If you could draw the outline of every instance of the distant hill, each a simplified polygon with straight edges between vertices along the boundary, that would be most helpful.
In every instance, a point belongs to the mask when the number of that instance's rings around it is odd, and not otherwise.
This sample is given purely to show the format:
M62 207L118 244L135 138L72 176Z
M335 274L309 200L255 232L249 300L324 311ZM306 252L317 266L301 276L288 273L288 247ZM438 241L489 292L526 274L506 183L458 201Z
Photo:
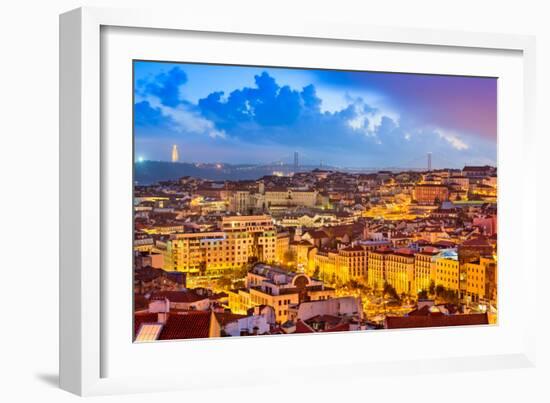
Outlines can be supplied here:
M254 180L273 173L273 167L266 166L246 165L229 165L180 163L176 163L159 161L142 161L134 164L134 180L139 184L144 185L166 180L173 180L185 176L191 176L209 180Z

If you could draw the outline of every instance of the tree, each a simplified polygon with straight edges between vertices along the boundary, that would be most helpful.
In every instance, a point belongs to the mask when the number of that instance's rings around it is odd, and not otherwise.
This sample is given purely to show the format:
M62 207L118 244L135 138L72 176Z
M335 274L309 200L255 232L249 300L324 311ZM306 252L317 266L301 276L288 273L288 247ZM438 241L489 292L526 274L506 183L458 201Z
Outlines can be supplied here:
M320 270L319 266L316 266L313 274L313 278L317 278L317 280L320 276Z
M201 276L204 276L206 272L206 263L205 261L201 261L199 265L199 272Z
M217 282L219 287L223 289L229 289L232 285L232 279L229 277L225 276L220 278L219 278Z
M421 290L417 295L418 299L428 299L428 291L425 290Z
M391 298L395 300L400 301L400 298L395 289L392 285L386 282L384 284L383 290L383 294L384 296L387 295Z
M435 283L432 279L431 282L430 282L428 291L430 295L434 295L435 293Z
M295 254L293 250L289 249L284 253L284 261L288 263L289 262L294 262L295 260Z
M445 291L445 287L443 285L439 284L435 287L435 294L439 297L444 295Z

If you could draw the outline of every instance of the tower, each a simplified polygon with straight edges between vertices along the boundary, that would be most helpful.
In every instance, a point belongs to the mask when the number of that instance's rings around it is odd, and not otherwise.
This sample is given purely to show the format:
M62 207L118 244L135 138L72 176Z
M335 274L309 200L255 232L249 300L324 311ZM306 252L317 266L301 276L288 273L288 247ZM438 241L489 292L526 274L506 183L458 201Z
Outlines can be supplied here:
M431 171L432 169L432 154L433 153L429 152L427 154L427 159L428 171Z
M298 153L296 150L294 153L294 172L296 172L298 171L299 163L299 158Z
M179 153L178 148L176 144L174 144L172 148L172 153L171 158L172 162L178 162L179 160Z

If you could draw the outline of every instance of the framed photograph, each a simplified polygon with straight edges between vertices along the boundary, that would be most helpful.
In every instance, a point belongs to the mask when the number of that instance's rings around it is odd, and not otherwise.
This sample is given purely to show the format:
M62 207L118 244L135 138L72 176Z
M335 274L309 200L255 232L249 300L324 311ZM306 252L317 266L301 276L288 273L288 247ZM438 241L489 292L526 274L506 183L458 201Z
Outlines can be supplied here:
M523 171L529 168L534 80L534 40L526 36L373 27L312 21L282 26L268 21L229 21L159 12L85 8L60 16L61 145L60 381L63 388L81 395L164 390L291 381L296 370L306 379L387 374L528 367L534 363L534 332L525 320L535 300L528 283L537 270L533 255L526 252L535 221L524 191L533 185Z

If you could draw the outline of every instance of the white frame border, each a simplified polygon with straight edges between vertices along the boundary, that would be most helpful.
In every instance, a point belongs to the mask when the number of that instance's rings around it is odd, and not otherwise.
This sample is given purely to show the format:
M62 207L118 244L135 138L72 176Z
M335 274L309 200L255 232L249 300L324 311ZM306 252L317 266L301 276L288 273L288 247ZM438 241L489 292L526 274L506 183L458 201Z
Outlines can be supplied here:
M146 382L132 378L100 378L101 366L100 207L101 169L100 132L100 26L113 26L247 34L306 38L316 38L509 50L523 51L525 100L524 111L525 128L524 133L525 151L523 159L525 169L535 166L534 104L535 100L535 39L531 36L368 26L353 24L303 20L299 23L289 22L282 25L276 21L249 19L244 20L201 16L153 10L91 8L80 8L60 15L60 384L63 389L81 395L90 395L146 391L162 391L192 387L175 378ZM377 367L376 374L395 374L409 372L467 371L475 360L476 369L485 369L533 366L535 358L535 329L533 324L528 330L525 353L495 357L484 357L387 363ZM535 175L528 175L524 184L525 189L535 189ZM535 208L522 212L526 219L536 220ZM532 278L536 278L536 264L523 268ZM359 376L367 376L375 374L371 366L360 370ZM352 372L357 376L358 367L341 368L343 373ZM537 296L532 295L526 305L534 308Z

